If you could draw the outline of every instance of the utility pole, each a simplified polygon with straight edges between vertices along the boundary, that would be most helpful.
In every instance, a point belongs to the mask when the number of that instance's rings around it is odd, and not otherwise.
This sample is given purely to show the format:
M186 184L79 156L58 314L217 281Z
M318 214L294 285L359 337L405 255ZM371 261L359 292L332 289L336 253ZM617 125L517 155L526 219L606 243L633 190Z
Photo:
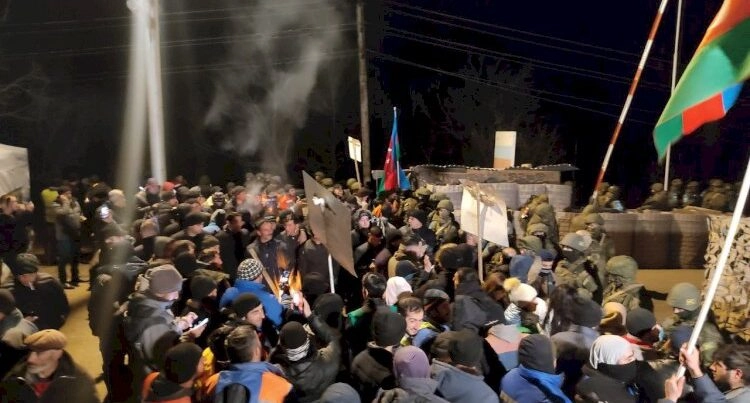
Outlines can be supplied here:
M163 104L161 73L160 41L159 0L149 0L148 5L148 31L149 47L146 51L147 75L147 86L150 148L151 164L151 174L160 184L166 180L166 166L164 133Z
M369 112L368 98L369 100L367 81L367 70L366 49L364 15L364 0L357 0L356 12L357 24L358 51L359 71L360 105L361 131L362 159L363 169L362 184L365 185L371 178L370 139Z

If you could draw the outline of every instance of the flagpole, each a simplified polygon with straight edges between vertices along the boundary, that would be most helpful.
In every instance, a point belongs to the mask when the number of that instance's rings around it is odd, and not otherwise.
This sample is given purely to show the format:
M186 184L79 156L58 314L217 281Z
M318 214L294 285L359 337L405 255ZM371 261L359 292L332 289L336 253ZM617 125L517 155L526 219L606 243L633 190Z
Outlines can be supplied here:
M718 261L711 278L709 287L706 292L703 304L690 338L688 342L688 349L687 353L690 354L694 348L711 307L717 289L731 250L747 200L750 187L750 159L746 169L738 198ZM685 367L681 365L678 370L677 376L680 377L684 375Z
M682 14L682 0L678 0L677 7L675 39L673 57L673 64L671 80L671 92L673 95L677 82L677 73L679 61L679 44L681 24ZM664 191L669 190L669 174L671 158L671 145L666 149L664 179Z
M396 168L396 173L397 189L399 190L401 189L400 178L400 144L399 147L399 158L396 158L395 164ZM393 109L394 115L394 119L393 128L391 136L393 139L393 130L397 130L397 107L394 106ZM392 145L393 149L392 150L392 154L395 154L395 149L397 145L395 141Z
M616 142L620 133L631 104L644 67L647 60L657 31L667 4L668 0L662 0L653 23L642 55L632 82L624 105L618 120L599 173L594 188L592 196L592 203L595 202L598 193L598 189L602 182L606 171Z

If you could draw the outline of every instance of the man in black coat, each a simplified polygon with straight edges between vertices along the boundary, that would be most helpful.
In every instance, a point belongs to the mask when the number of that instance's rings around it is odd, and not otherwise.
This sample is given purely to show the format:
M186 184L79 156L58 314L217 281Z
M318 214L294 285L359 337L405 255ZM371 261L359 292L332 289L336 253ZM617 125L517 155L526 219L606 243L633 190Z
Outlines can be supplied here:
M232 212L227 215L226 227L215 235L220 244L220 256L223 263L223 271L229 275L232 281L235 280L238 264L246 258L246 248L250 243L252 238L250 233L247 229L243 228L245 224L241 214L236 212Z
M70 311L69 304L62 285L58 280L46 273L39 273L39 262L35 255L24 253L17 256L14 263L11 267L14 277L3 284L2 288L7 289L12 293L16 302L16 306L22 313L24 317L31 318L39 329L58 329L62 327Z
M0 402L36 402L51 401L85 403L98 402L94 383L84 370L75 364L72 358L64 349L67 343L66 336L57 330L47 329L35 333L26 337L24 341L31 352L25 361L20 363L5 377L0 385Z

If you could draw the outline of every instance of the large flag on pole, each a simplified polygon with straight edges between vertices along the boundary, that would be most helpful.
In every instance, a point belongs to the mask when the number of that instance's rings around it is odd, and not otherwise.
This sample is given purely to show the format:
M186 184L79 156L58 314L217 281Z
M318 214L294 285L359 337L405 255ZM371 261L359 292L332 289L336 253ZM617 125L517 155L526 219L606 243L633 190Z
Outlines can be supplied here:
M654 142L660 159L664 157L668 147L684 136L688 135L705 123L722 118L736 101L742 88L742 82L750 76L750 0L725 0L723 4L706 33L668 102L654 130Z
M398 137L397 111L394 106L394 117L392 131L385 160L384 169L384 176L378 188L378 193L399 189L406 190L410 188L410 183L404 171L400 165L400 147Z

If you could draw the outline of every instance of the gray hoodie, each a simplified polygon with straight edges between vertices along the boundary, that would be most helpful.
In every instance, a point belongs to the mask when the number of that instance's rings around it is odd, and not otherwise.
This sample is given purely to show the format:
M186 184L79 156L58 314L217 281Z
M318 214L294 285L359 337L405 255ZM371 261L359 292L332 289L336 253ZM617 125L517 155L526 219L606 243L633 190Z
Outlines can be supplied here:
M438 384L436 394L453 403L475 403L480 402L484 403L499 402L499 397L484 381L482 377L467 373L451 365L441 362L437 360L433 360L431 368L432 378L436 380Z

